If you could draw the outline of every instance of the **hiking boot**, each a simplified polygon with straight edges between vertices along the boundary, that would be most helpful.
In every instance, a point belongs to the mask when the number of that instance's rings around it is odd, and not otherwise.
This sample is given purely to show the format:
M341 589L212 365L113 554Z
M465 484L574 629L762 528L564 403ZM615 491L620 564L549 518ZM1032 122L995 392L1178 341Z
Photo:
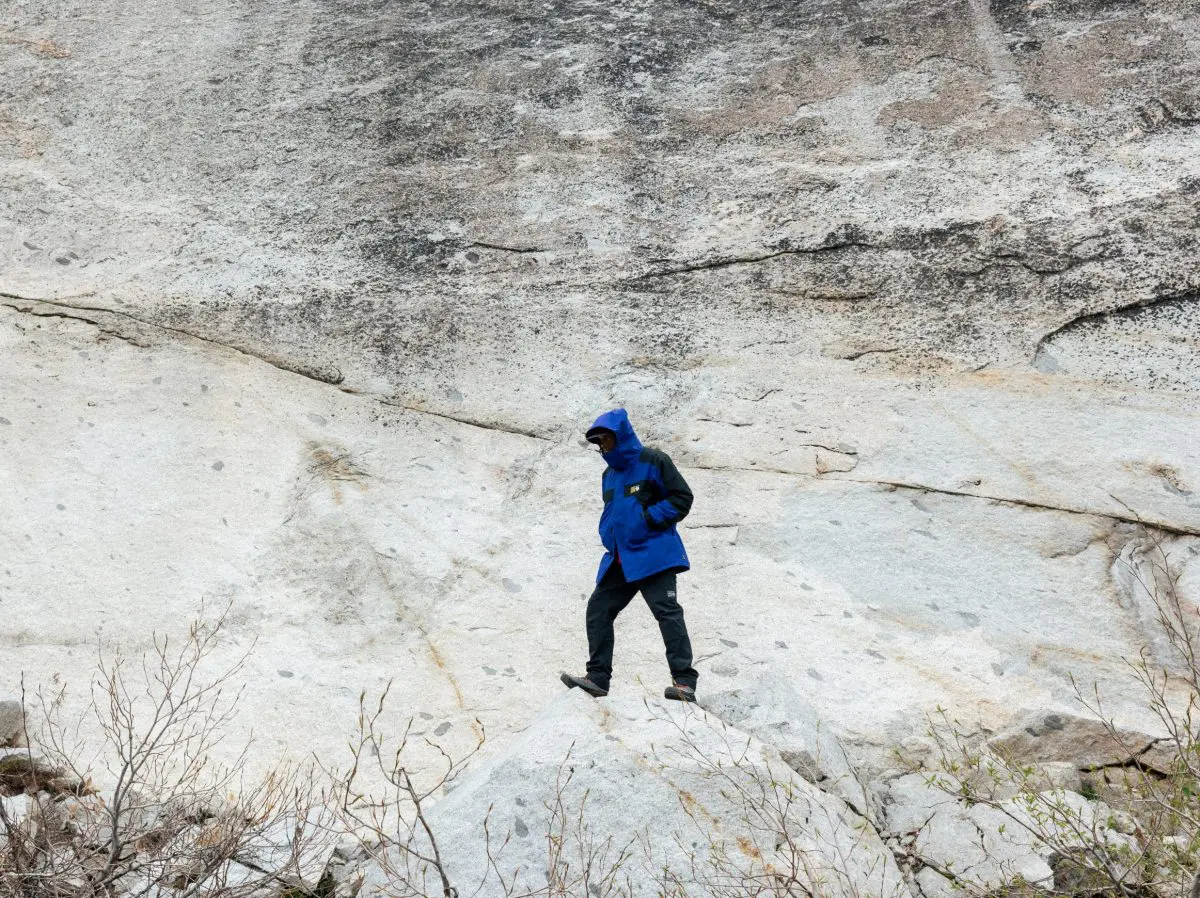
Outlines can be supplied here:
M608 690L599 686L587 678L576 676L564 672L560 674L560 679L564 684L570 688L579 688L593 697L602 697L608 695Z
M664 697L667 699L685 702L696 702L696 695L694 687L677 682L664 690Z

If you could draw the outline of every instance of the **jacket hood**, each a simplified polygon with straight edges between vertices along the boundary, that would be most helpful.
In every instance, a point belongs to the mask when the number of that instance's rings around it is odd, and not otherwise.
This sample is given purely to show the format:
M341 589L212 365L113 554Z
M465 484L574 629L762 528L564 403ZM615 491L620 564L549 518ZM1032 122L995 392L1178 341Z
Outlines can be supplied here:
M625 409L614 409L599 416L586 433L590 437L596 430L607 430L613 433L616 439L616 447L610 452L601 455L612 468L620 470L635 462L642 452L643 447L632 427Z

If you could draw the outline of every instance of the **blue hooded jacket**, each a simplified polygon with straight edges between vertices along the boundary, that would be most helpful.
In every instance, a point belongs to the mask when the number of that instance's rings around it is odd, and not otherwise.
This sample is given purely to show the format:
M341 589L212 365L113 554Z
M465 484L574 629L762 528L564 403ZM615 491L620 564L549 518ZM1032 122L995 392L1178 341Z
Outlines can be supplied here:
M616 448L602 456L608 465L601 478L604 506L599 525L600 538L606 550L597 574L597 583L603 578L615 559L619 558L626 580L632 582L667 571L681 572L691 567L675 525L688 514L693 500L692 492L668 455L656 449L643 447L635 433L624 408L602 414L587 432L588 439L592 441L599 431L610 430L616 437Z

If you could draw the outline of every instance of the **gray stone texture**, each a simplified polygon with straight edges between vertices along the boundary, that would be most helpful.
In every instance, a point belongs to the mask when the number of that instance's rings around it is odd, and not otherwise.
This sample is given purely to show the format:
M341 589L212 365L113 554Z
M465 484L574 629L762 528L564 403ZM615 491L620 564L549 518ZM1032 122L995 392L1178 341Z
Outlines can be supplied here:
M905 371L1013 365L1129 386L1186 388L1196 384L1196 123L1200 118L1196 7L1186 0L1162 0L1150 17L1137 5L1107 2L1037 3L973 0L884 3L807 0L798 4L533 2L402 4L208 2L195 7L99 0L77 16L40 1L14 8L6 73L5 289L44 298L94 292L86 303L235 345L314 378L385 390L423 408L539 431L556 431L593 353L608 346L667 373L703 361L715 350L771 338L807 354L887 353L869 362ZM556 374L557 394L518 372L536 361ZM498 358L507 359L503 399L484 387Z
M598 887L605 871L627 846L632 849L617 882L630 881L633 896L659 895L658 877L666 873L681 877L693 895L721 894L713 888L738 870L748 882L775 882L780 889L817 889L831 896L873 895L906 898L910 893L893 858L872 827L839 798L792 774L774 749L735 730L695 706L609 697L597 701L574 689L549 704L523 732L492 757L472 769L427 812L451 883L484 883L484 892L502 894L500 874L519 891L546 885L548 868L571 881L594 856L591 883ZM388 879L377 866L365 877L363 895L387 887ZM562 853L557 863L546 834L561 840ZM438 879L428 870L423 881L432 889ZM488 871L488 834L495 867ZM430 853L424 840L417 840L418 849Z
M11 696L0 693L0 747L19 746L25 741L25 717L21 699L16 696Z
M752 735L778 751L784 762L809 783L840 797L859 813L874 819L878 816L844 748L835 734L797 687L789 679L785 667L761 671L747 684L737 688L704 692L698 697L702 707L728 725Z
M1079 713L1071 682L1100 685L1121 728L1162 736L1123 660L1156 643L1146 597L1126 571L1151 538L1163 540L1186 604L1200 601L1199 441L1200 15L1193 1L1039 0L799 0L795 2L451 2L26 0L5 10L0 75L0 658L34 685L66 680L65 714L86 708L95 644L140 652L153 632L178 632L202 607L232 607L221 662L253 645L231 746L250 730L271 734L246 763L251 772L282 756L343 760L361 695L395 679L395 714L457 755L473 746L478 719L500 753L559 693L555 672L584 662L583 610L598 558L599 463L580 442L596 413L624 404L645 440L670 452L698 495L683 531L695 569L679 580L705 695L747 688L768 662L811 708L745 725L752 729L817 720L859 770L879 771L939 704L994 733L1030 715ZM659 695L667 677L657 628L638 605L619 621L614 698ZM642 745L621 770L641 777Z
M1019 764L1054 762L1070 763L1081 769L1124 764L1141 757L1155 742L1154 738L1142 733L1111 727L1098 718L1056 713L1039 714L1018 722L1011 728L990 739L987 744L999 754Z

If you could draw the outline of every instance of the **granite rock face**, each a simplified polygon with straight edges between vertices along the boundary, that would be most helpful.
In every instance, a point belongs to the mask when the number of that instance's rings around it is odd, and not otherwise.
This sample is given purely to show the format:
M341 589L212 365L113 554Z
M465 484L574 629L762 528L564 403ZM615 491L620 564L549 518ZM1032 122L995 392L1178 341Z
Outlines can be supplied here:
M994 751L1019 763L1071 762L1080 768L1097 768L1131 763L1150 749L1155 740L1141 733L1122 731L1114 732L1097 719L1076 717L1072 715L1049 714L1020 721L1013 728L990 739L988 745Z
M858 813L874 820L877 815L846 751L829 727L800 693L785 668L764 671L745 686L701 695L702 708L726 724L751 735L778 751L783 761L806 781L843 800Z
M1070 681L1101 684L1120 726L1157 734L1121 660L1157 645L1143 561L1147 545L1162 545L1186 603L1200 601L1200 280L1200 15L1191 0L1098 0L786 3L154 2L26 0L5 16L0 113L0 649L5 690L64 677L80 707L97 640L135 650L208 607L230 604L229 656L254 644L243 703L266 758L278 752L337 758L354 723L359 692L396 679L406 715L458 748L473 744L477 717L498 746L557 693L556 670L583 665L583 609L598 555L599 468L579 440L595 413L624 404L645 439L672 454L699 497L683 531L695 569L680 581L704 691L747 689L769 667L799 691L856 763L880 769L939 703L994 732L1030 714L1079 712ZM659 692L667 674L654 624L634 605L619 622L615 690Z
M452 883L481 883L483 891L504 894L503 882L522 894L556 882L565 894L602 894L608 881L631 887L611 894L657 895L678 877L689 884L688 895L728 894L729 882L770 883L780 892L814 888L832 896L870 895L901 898L911 895L892 856L870 825L837 797L792 774L775 751L692 706L623 698L596 701L576 690L556 699L498 755L473 769L431 808L428 824L437 835L441 858ZM378 866L366 875L364 894L395 893ZM420 864L413 864L412 877L421 882ZM438 880L427 870L428 888ZM401 858L390 869L405 869Z
M764 339L793 356L875 357L857 366L914 372L1018 368L1133 387L1186 388L1196 382L1196 124L1200 119L1196 9L1185 0L1158 2L1152 15L1127 2L950 2L632 3L210 3L187 9L103 0L75 18L36 1L20 5L10 28L7 179L5 288L45 299L93 291L103 306L230 343L319 378L383 390L430 409L554 433L593 405L589 387L642 358L664 376L709 367L720 355L764 356ZM646 403L657 415L671 404L658 395Z
M1023 883L1045 889L1065 887L1067 872L1060 867L1065 855L1094 850L1102 846L1113 851L1111 862L1119 866L1138 853L1131 818L1099 801L1091 800L1072 790L1034 787L1002 800L964 801L961 782L951 775L923 773L904 774L884 784L885 819L880 829L908 869L912 880L925 897L959 894L964 890L993 891ZM982 792L967 790L977 798Z

